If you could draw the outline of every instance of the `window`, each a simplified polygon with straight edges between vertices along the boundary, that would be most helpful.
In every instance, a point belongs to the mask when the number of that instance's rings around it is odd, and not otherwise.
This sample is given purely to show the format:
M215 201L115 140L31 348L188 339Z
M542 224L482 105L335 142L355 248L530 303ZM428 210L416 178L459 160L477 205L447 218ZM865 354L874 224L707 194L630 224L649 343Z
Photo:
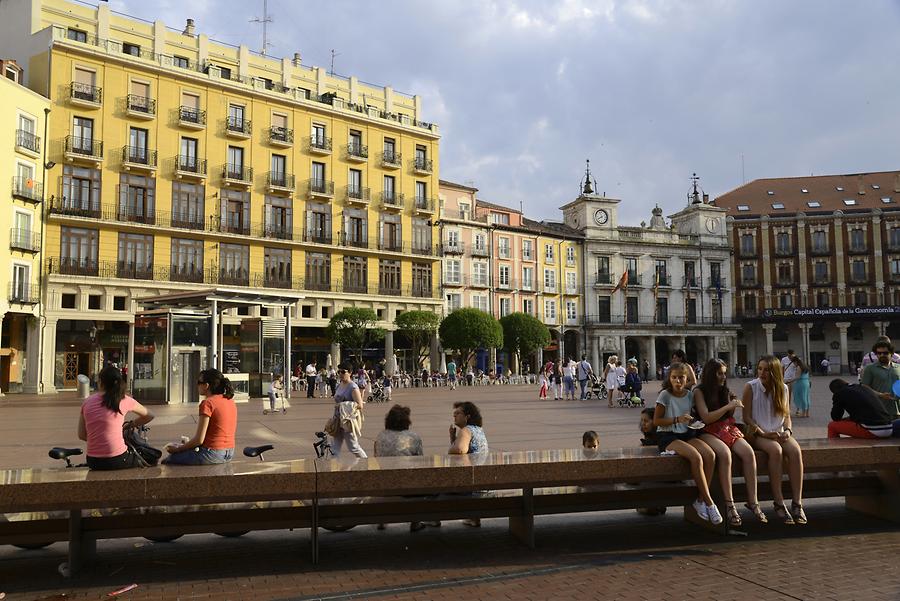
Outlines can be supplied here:
M270 163L270 180L273 185L280 186L287 186L287 175L286 156L272 153Z
M458 293L448 293L446 296L446 300L449 312L451 312L458 309L462 307L461 295Z
M611 283L609 257L597 257L597 283Z
M32 244L32 229L33 217L32 213L19 210L14 210L14 217L13 230L10 234L14 244L17 244L16 248L29 248Z
M379 260L379 289L381 294L399 294L401 288L400 269L400 262L392 260Z
M264 235L271 238L284 239L288 240L292 238L293 225L293 211L291 199L277 196L266 196L265 201L264 224Z
M186 69L190 68L190 60L186 57L175 55L173 58L173 64L177 67Z
M756 266L752 264L742 264L741 270L742 284L745 286L751 286L756 285Z
M866 262L862 260L855 260L851 262L851 277L852 281L857 282L865 282L867 279L866 266Z
M87 33L78 29L68 28L66 37L71 40L83 43L87 43Z
M574 266L576 261L575 254L575 247L569 245L566 249L566 261L568 266Z
M331 207L325 204L311 203L307 203L305 240L310 242L325 243L331 243L332 237L331 212Z
M271 286L283 288L290 288L292 284L292 271L291 273L292 254L290 249L272 248L265 248L264 253L264 283L266 287Z
M363 146L362 133L355 130L350 130L349 135L349 139L348 150L350 155L357 156L363 156Z
M306 252L305 271L305 288L311 290L331 290L331 258L330 254Z
M710 270L710 282L711 286L721 288L725 286L722 279L721 272L721 263L717 262L710 262L709 266Z
M461 248L460 236L460 232L457 230L447 230L447 248L455 252L460 252Z
M413 280L412 283L413 287L412 292L413 296L421 298L430 298L434 290L432 286L431 271L431 263L413 263L412 276Z
M510 221L509 214L503 213L491 212L490 215L491 223L501 225L509 225Z
M637 258L633 257L625 257L625 263L626 271L628 275L628 282L632 284L638 284L638 263Z
M667 264L665 259L656 259L654 264L655 274L655 284L665 286L669 284L667 276Z
M368 260L364 257L344 256L344 292L351 292L366 293L368 280L367 273Z
M480 233L475 235L474 242L474 248L477 253L482 254L487 254L487 243L485 235ZM897 238L900 240L900 237Z
M145 82L132 80L130 83L130 96L128 99L128 108L145 113L153 113L150 100L151 100L150 85Z
M576 293L577 289L577 277L576 273L572 272L566 272L566 293L571 294Z
M63 189L62 208L66 213L75 214L83 214L87 216L100 216L100 184L101 172L97 169L89 169L66 164L63 169Z
M123 53L133 56L140 56L141 52L141 49L139 45L126 42L122 44L122 49Z
M888 231L888 243L890 248L895 249L900 248L900 226L891 226Z
M398 200L395 193L395 176L385 175L383 178L383 201L394 203Z
M890 275L891 280L894 281L900 280L900 259L896 258L892 258L889 263Z
M533 260L533 240L522 240L522 256L523 260L529 261Z
M348 174L348 194L354 198L362 198L362 174L361 170L353 169L349 169Z
M203 282L203 264L204 248L202 240L171 238L171 276L174 281Z
M806 205L810 208L820 208L822 204L818 201L808 201Z
M793 284L793 270L791 264L784 263L780 263L777 267L777 272L778 282L781 284Z
M740 204L736 206L739 212L745 212L750 211L750 207L747 205Z
M697 298L686 298L686 320L688 324L697 324Z
M853 206L857 204L857 201L854 199L844 199L842 203L846 206Z
M174 182L173 187L172 226L189 229L203 229L205 217L204 203L205 193L203 184L194 184Z
M772 203L772 208L777 210L784 209L784 204L782 203Z
M240 147L230 146L228 148L228 164L226 165L227 177L232 179L243 180L244 159L244 149Z
M499 268L499 286L502 288L510 288L510 267L507 265L501 265Z
M30 266L26 264L13 263L12 268L12 281L11 283L12 289L9 301L18 300L24 302L30 302L37 290L32 288L30 280Z
M545 320L552 323L555 323L557 318L556 309L556 300L545 300L544 308L544 312Z
M429 251L432 247L432 228L429 224L428 220L420 218L414 218L412 221L412 247L414 251L423 252Z
M426 182L416 181L415 184L415 196L417 204L424 203L427 198L427 186Z
M399 251L402 247L402 227L401 220L399 215L394 215L382 214L382 220L380 226L380 241L382 250L388 250Z
M75 67L75 80L72 91L72 97L75 99L98 103L100 101L99 90L95 87L96 77L96 73L88 69Z
M534 267L522 267L522 284L521 286L523 290L533 290L534 284Z
M155 224L155 178L149 177L128 175L124 173L120 176L118 212L118 220L150 224Z
M472 307L485 312L489 312L488 305L488 297L481 295L471 296Z
M71 150L72 152L89 156L93 156L93 119L75 116L73 119L73 136Z
M789 309L793 307L793 301L791 293L783 293L779 295L779 308L784 309Z
M383 160L388 163L395 163L400 159L396 152L396 143L395 139L385 137L383 143Z
M222 232L244 235L249 235L250 231L250 193L246 191L223 189L220 194L220 212L221 218L220 227Z
M311 145L317 148L324 149L328 148L328 143L326 133L326 126L322 124L317 124L313 123L311 127Z
M598 321L602 323L611 321L611 297L607 296L600 296L598 299Z
M668 324L668 299L664 297L659 297L656 302L656 323L661 324Z
M365 210L353 209L345 209L343 214L344 220L344 243L356 247L363 248L367 247L368 241L368 215Z
M828 241L826 232L823 230L814 230L812 233L812 248L813 252L824 253L828 253Z
M544 292L556 292L556 271L552 269L544 269Z
M127 233L119 233L118 246L118 257L117 274L119 278L153 279L153 236Z
M628 323L638 323L639 319L638 308L638 297L634 296L630 296L626 298L626 310L625 321Z
M127 155L128 162L143 164L149 164L148 140L148 130L140 128L133 127L129 129L129 145Z
M325 191L326 173L325 164L318 162L312 162L311 167L311 183L315 190L320 191Z
M446 283L456 285L460 284L461 278L461 261L457 259L447 259L445 262L445 279Z
M500 237L498 241L498 253L500 258L504 258L506 259L510 258L510 239L505 237Z
M575 301L566 301L566 318L569 322L577 320L577 307Z
M76 309L76 295L73 293L62 293L61 296L61 308L68 309Z
M747 256L751 256L755 255L756 246L755 243L755 238L752 234L746 233L740 235L741 254Z
M824 261L816 261L814 264L814 283L819 284L824 284L829 282L828 274L828 263Z
M416 145L415 150L415 168L421 170L430 170L427 159L427 150L425 146L421 145Z
M499 315L501 318L504 317L512 312L511 306L513 301L508 297L501 297L499 300Z
M113 296L113 311L126 311L126 305L127 297L123 296Z
M263 85L266 90L273 90L274 88L274 83L272 79L263 77L258 78L262 81Z
M198 95L192 93L182 92L181 105L179 111L179 120L182 121L197 124L203 124L205 120L200 111L200 99Z
M853 293L854 305L858 307L862 307L868 305L868 294L866 291L858 290Z
M684 261L684 282L685 286L693 287L697 285L695 274L695 261Z
M860 228L855 228L850 230L850 249L853 251L864 251L866 247L865 231Z
M550 263L554 262L554 254L555 250L553 244L545 244L545 262Z
M97 230L69 227L63 226L60 231L60 265L64 273L72 275L97 275L97 263L99 234Z
M830 294L827 292L818 292L816 295L816 306L820 308L826 308L830 306Z
M180 153L178 163L178 170L187 171L194 173L198 173L198 140L193 138L182 137L180 144Z
M753 294L748 294L743 296L743 306L745 313L754 314L757 309L756 298Z
M473 285L483 287L488 285L488 272L487 263L477 262L472 264L472 271Z
M522 312L530 315L534 316L534 299L522 299Z
M789 232L778 232L775 239L776 245L776 253L781 254L790 254L792 249L791 248L791 240Z

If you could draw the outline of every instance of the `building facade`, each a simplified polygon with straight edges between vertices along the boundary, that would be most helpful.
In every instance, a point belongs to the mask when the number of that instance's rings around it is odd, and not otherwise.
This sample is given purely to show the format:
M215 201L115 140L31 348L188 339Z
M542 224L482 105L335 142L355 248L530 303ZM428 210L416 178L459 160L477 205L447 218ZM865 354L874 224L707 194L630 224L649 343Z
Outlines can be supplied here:
M853 373L878 334L900 339L900 171L755 180L717 198L715 204L728 212L729 236L734 247L733 268L735 274L736 314L743 328L738 353L739 362L753 361L764 352L782 354L791 348L816 368L827 358L834 372Z
M695 189L686 208L670 216L667 224L661 208L655 207L649 224L636 227L619 225L620 200L594 193L595 186L588 171L579 198L562 207L564 223L584 235L583 272L590 275L583 280L583 295L586 306L583 321L584 346L595 368L600 368L609 355L648 361L652 375L658 366L667 364L674 349L684 349L690 361L703 362L712 356L731 362L736 355L737 330L731 319L732 295L729 285L731 251L725 224L726 211L710 204Z
M104 2L97 7L63 0L30 0L0 5L0 49L26 65L27 86L50 98L48 191L46 208L45 262L44 391L73 387L78 373L95 373L105 362L125 363L138 300L149 296L217 286L301 290L306 298L291 309L293 364L333 352L323 330L332 315L348 304L375 309L383 327L389 328L398 312L417 308L441 313L439 240L436 221L439 162L437 126L422 121L421 98L332 75L294 59L279 59L215 41L195 32L190 19L183 31L113 13ZM233 309L225 318L226 353L238 343L240 315ZM285 315L262 308L259 317L284 321Z
M0 96L4 99L0 106L0 179L11 186L4 191L4 206L0 214L0 244L9 258L0 272L0 283L5 294L0 300L0 388L4 392L36 391L40 363L38 359L39 351L41 286L40 280L42 219L44 156L44 125L49 103L47 99L24 86L22 68L14 61L0 61Z

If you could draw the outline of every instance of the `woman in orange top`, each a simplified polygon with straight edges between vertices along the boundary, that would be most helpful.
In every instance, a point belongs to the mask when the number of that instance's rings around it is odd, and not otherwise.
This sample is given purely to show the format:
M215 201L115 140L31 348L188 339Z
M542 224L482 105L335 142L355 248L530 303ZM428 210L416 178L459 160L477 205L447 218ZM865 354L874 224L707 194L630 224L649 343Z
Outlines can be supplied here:
M218 369L208 369L201 372L197 384L199 393L206 398L200 403L197 430L192 438L181 444L170 443L164 448L171 454L162 461L170 465L201 465L225 463L231 460L234 452L237 417L237 408L233 401L234 391L230 382Z

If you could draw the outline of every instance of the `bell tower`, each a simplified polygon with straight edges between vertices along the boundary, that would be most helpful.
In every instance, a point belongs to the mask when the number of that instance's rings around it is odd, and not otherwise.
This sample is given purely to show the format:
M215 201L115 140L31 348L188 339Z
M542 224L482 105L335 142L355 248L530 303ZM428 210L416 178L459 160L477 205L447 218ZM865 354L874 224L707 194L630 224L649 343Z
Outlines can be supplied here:
M579 196L573 201L562 207L565 224L590 236L591 232L596 233L600 230L612 230L618 226L617 215L617 207L620 200L605 197L605 193L597 193L597 182L591 172L589 159L587 159L584 175L581 179L579 185Z

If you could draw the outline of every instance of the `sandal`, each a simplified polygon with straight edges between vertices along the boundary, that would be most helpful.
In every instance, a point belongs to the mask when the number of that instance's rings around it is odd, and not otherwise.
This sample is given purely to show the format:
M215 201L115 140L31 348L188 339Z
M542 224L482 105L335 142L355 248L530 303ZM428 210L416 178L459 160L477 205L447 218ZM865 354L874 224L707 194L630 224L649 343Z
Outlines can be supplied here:
M808 521L802 506L801 504L793 503L792 501L791 512L793 519L796 524L804 525L808 523Z
M742 524L742 519L733 501L726 501L727 518L729 526L736 527L740 527Z
M774 508L775 512L779 519L781 519L785 525L794 525L795 522L791 514L783 503L781 504L775 503Z
M765 524L769 522L766 515L763 511L758 503L744 503L745 507L753 513L758 522Z

